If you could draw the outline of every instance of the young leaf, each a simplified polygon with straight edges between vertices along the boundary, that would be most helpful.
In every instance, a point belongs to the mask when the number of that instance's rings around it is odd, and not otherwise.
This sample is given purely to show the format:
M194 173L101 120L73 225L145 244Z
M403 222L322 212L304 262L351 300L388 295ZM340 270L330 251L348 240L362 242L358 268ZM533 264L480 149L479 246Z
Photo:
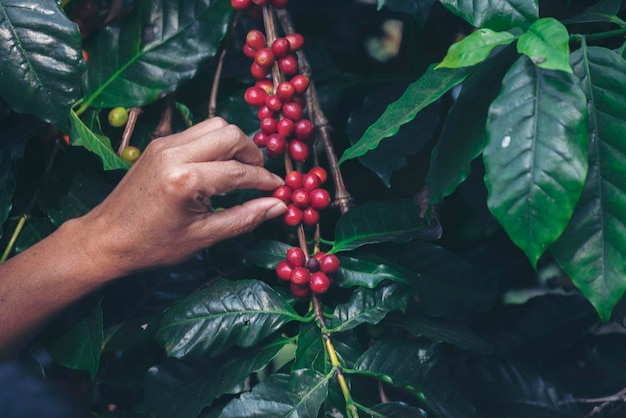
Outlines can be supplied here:
M326 397L328 389L328 381L335 375L331 372L325 376L313 370L303 369L292 372L290 375L280 374L274 374L252 388L251 392L243 393L240 397L229 402L218 418L256 418L279 417L316 417L320 408Z
M391 200L383 202L369 202L351 210L342 216L336 224L334 245L329 252L349 251L364 245L385 242L406 242L419 237L428 238L428 225L424 219L420 218L419 209L412 200L403 199L401 200Z
M505 76L500 94L491 105L487 126L489 138L483 157L486 169L485 180L489 192L488 203L489 209L502 225L514 243L524 251L534 267L540 257L565 229L577 201L580 196L587 172L588 117L586 99L578 81L573 75L560 71L551 71L536 67L528 57L522 55Z
M611 312L626 290L626 236L623 232L626 221L626 152L623 133L626 128L626 117L622 111L626 105L626 61L608 48L584 47L572 54L572 63L576 75L581 79L583 88L589 100L591 140L589 156L589 171L583 193L567 228L551 250L556 260L572 279L576 285L591 302L603 320L608 320Z
M376 258L339 256L341 267L334 277L334 284L340 287L346 288L360 286L372 289L384 280L388 280L406 283L408 282L407 278L400 272L385 264L383 260Z
M234 282L225 280L218 280L173 305L165 314L157 331L156 339L165 349L168 355L179 358L191 353L212 356L216 356L224 352L234 345L241 347L251 347L280 328L284 324L300 318L287 302L267 284L254 280L243 280Z
M420 79L410 85L398 100L390 104L378 120L367 129L359 141L345 151L340 159L339 164L351 159L359 157L371 150L377 148L382 140L395 135L401 126L413 120L419 111L436 101L449 90L463 81L471 72L472 68L446 69L435 70L433 64Z
M0 31L2 39L0 46L0 98L4 99L15 112L29 113L64 130L68 128L68 114L71 106L81 97L81 76L85 68L82 56L82 45L81 36L75 23L71 22L55 1L19 0L0 0Z
M553 18L542 18L533 23L526 32L521 35L517 43L517 49L520 54L525 54L539 67L550 70L557 70L572 73L572 69L569 63L569 35L567 29L557 20Z
M215 55L221 40L226 33L233 10L228 0L201 0L190 2L171 2L163 0L151 0L137 3L130 15L120 22L105 26L99 33L94 46L95 51L90 60L85 84L86 94L81 111L89 107L142 106L157 99L162 92L175 91L181 83L193 77L196 73L199 63Z
M437 65L435 69L442 68L453 68L473 66L485 60L496 46L509 44L517 38L509 32L496 32L489 29L485 28L479 29L457 42L450 46L447 53L442 62Z
M489 28L496 31L507 30L516 27L526 28L539 17L538 0L502 0L486 1L464 0L439 0L443 5L455 14L468 22L473 26L481 28Z
M87 371L93 379L98 371L103 340L103 320L101 303L98 303L96 307L83 319L73 326L64 334L47 345L46 349L55 361L71 369Z
M337 305L333 313L332 328L333 333L351 329L363 323L377 324L390 312L396 310L404 311L408 302L408 293L405 286L397 283L389 283L391 284L381 285L375 289L358 288L352 295L349 301L343 304Z

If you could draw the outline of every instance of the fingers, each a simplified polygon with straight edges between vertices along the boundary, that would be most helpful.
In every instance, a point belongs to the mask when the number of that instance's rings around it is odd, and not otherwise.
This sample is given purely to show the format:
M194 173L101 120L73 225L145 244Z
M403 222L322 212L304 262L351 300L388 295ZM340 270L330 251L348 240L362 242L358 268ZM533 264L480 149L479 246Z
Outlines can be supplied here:
M198 182L196 187L204 196L209 196L226 193L238 189L256 189L266 191L271 191L284 184L284 180L278 176L261 167L244 164L237 161L232 160L228 161L218 161L207 164L197 163L192 166L192 170L196 170L197 174L196 178Z

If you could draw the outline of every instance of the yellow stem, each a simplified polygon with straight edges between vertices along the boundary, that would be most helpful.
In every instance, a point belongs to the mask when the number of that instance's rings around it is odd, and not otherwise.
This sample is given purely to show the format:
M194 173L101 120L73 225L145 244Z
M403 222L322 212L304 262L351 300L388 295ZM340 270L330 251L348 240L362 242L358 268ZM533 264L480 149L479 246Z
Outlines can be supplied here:
M0 259L0 263L5 262L8 258L24 226L26 221L29 217L28 214L22 214L7 246L1 258Z

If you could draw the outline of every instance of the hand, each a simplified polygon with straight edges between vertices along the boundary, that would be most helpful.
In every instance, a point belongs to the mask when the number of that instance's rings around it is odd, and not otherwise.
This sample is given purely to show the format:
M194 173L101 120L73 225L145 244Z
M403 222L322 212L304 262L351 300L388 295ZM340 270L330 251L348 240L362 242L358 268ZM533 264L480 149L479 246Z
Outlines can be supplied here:
M180 262L201 249L228 238L250 231L265 220L278 216L286 211L286 206L279 200L271 197L254 199L238 206L214 213L210 211L210 196L238 189L253 188L269 192L283 184L283 180L263 168L263 155L257 147L241 130L219 118L212 118L181 133L153 140L112 193L98 206L76 222L82 222L81 228L85 233L80 241L85 255L102 269L114 269L111 275L120 276L141 269Z

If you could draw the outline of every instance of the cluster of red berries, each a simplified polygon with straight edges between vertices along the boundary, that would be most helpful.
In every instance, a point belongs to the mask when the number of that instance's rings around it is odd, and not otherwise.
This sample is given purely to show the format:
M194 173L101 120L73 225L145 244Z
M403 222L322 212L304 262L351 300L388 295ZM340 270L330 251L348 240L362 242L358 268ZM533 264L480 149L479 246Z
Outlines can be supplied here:
M304 117L305 100L303 96L309 85L309 78L302 74L298 74L299 66L295 52L301 49L304 43L302 35L296 33L277 38L269 47L265 36L260 30L252 30L247 35L243 51L245 55L253 59L250 69L252 76L257 80L254 86L247 88L244 97L247 103L258 108L258 116L261 130L255 134L253 139L257 146L266 148L268 157L277 158L288 152L291 159L297 162L305 161L309 155L309 147L314 129L313 123ZM292 77L287 81L282 81L276 87L268 77L275 63L283 75Z
M298 171L291 171L286 174L285 179L285 185L281 186L274 191L273 196L283 201L289 207L283 216L283 221L290 226L296 226L302 223L309 226L317 224L320 218L319 210L323 209L329 206L330 202L330 195L328 191L320 187L327 179L327 173L322 167L313 167L308 173L304 174Z
M290 289L293 295L297 297L303 297L309 294L309 290L316 294L322 294L328 291L332 282L331 275L337 272L340 266L339 260L335 255L322 252L315 253L312 257L307 260L303 250L297 247L291 247L286 254L286 259L279 262L276 268L276 274L282 280L290 282Z

